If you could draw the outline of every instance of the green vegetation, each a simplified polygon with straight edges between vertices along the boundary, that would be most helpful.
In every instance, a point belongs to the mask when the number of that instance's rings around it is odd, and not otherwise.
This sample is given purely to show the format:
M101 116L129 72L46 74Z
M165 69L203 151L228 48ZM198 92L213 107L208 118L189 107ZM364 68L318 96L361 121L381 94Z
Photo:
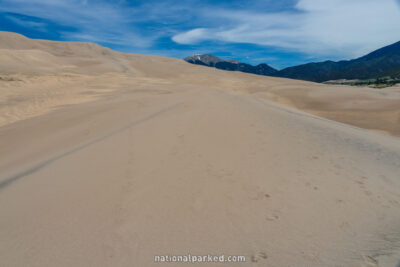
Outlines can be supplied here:
M0 76L0 81L7 81L5 82L14 81L18 81L20 80L13 77L7 76Z
M338 80L323 82L326 84L338 84L342 85L359 86L366 86L379 89L381 88L390 87L400 83L400 78L398 77L388 76L386 77L382 77L374 79L356 80Z

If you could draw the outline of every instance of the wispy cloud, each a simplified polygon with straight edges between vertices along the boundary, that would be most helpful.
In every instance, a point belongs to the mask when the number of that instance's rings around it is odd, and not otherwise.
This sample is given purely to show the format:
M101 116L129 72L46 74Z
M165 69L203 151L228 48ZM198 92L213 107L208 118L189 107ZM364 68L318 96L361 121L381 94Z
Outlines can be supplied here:
M203 13L205 18L216 16L225 20L229 26L214 25L216 27L196 28L173 36L174 41L183 44L195 44L207 40L219 40L225 42L250 43L268 46L279 47L314 55L332 55L344 57L351 57L358 56L377 48L400 40L400 10L396 0L299 0L292 11L266 12L243 11L223 9Z
M124 45L130 45L133 47L140 47L149 46L156 36L148 35L143 35L131 24L132 18L126 7L120 4L112 4L106 1L68 0L63 1L59 0L4 0L0 2L0 11L5 12L10 12L38 18L64 26L67 26L75 30L59 32L64 39L71 40L77 40ZM30 27L34 26L26 20L26 26Z
M42 22L33 21L28 19L15 16L7 15L6 14L5 18L14 23L20 26L32 28L34 28L39 31L46 31L47 29L47 24Z

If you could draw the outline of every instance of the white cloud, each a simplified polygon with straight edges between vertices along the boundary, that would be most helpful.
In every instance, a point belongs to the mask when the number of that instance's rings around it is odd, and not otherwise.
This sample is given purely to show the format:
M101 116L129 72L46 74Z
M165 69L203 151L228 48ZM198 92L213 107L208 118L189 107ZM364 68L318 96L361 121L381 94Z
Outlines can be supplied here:
M400 9L396 0L299 0L293 12L261 13L254 13L246 11L220 10L208 11L203 14L204 18L216 17L226 21L227 27L221 27L198 28L175 35L172 40L179 43L186 44L198 43L205 40L215 40L238 43L251 43L261 45L278 47L297 51L312 55L342 57L346 58L359 56L373 50L400 40Z
M198 42L206 40L211 33L210 34L209 30L202 28L198 28L179 34L176 35L172 38L175 42L183 44L191 44L198 43Z

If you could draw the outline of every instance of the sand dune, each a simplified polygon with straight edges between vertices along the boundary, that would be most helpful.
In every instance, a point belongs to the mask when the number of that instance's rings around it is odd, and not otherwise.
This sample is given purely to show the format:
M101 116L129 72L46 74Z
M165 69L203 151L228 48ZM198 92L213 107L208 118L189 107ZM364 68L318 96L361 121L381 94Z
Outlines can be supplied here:
M19 120L45 113L61 105L95 99L97 95L103 96L104 91L98 89L112 90L120 88L124 89L125 85L140 86L147 84L173 83L204 86L251 94L320 116L359 127L374 130L396 136L400 136L400 86L380 89L340 86L331 86L294 80L251 75L238 72L230 72L189 65L185 61L168 58L120 53L94 44L71 42L55 42L44 40L33 40L14 33L0 32L0 82L3 89L0 99L4 110L0 112L0 126ZM26 98L24 89L40 97L38 101L35 96L35 106L22 114L14 109L15 98ZM45 100L46 96L37 91L51 95L57 92L57 99ZM34 103L29 96L29 102L23 105ZM91 94L86 99L81 94ZM14 79L18 82L4 82ZM89 86L82 88L82 83ZM94 81L92 85L88 80Z
M177 266L177 263L154 263L154 255L221 255L245 255L246 263L226 263L225 266L397 266L400 258L400 139L378 132L399 135L400 88L376 89L320 85L312 83L229 72L189 64L176 59L120 53L92 44L54 42L28 39L15 34L0 31L0 266Z

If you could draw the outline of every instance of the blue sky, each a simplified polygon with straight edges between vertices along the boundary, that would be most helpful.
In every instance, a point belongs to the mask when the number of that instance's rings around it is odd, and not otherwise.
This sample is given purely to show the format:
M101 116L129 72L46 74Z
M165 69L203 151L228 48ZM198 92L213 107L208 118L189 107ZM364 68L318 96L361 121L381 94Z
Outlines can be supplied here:
M120 0L0 0L0 30L17 32L32 38L69 41L85 41L94 42L120 51L182 58L194 54L211 53L224 58L232 58L253 64L264 63L280 68L313 61L349 59L354 58L386 45L400 41L400 0L255 0L251 1L239 0L150 0L146 1Z

